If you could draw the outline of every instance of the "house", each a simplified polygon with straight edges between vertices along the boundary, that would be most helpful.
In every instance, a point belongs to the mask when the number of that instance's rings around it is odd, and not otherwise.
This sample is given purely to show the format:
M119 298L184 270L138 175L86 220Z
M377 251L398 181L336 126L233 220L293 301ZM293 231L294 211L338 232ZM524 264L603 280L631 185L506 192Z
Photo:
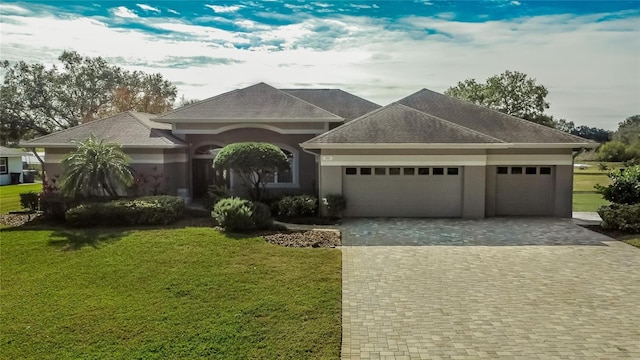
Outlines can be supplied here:
M0 146L0 185L16 184L22 182L22 172L23 168L22 161L22 157L30 153L17 149Z
M139 173L159 172L167 193L188 193L195 198L205 196L206 187L217 179L211 162L219 149L234 142L257 141L270 142L280 147L290 160L291 170L277 174L268 187L272 193L318 193L321 198L331 193L343 194L347 200L346 216L460 217L469 218L514 215L571 217L573 156L579 149L596 147L596 143L425 89L384 107L338 89L277 89L267 84L259 84L228 92L157 116L127 112L25 142L23 146L44 147L47 155L46 165L49 176L60 172L59 162L74 146L74 142L85 139L92 133L122 145ZM232 173L229 184L234 191L241 190Z

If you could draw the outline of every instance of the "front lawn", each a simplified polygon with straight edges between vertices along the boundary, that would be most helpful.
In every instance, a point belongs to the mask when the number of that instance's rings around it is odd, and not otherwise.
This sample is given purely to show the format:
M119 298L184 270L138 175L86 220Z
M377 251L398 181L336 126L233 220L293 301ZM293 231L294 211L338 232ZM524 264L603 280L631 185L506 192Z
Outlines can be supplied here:
M0 186L0 214L6 214L12 211L21 210L20 199L19 194L22 193L31 191L38 192L42 191L42 183L35 183L33 184L8 185Z
M601 194L597 193L594 187L597 183L604 186L610 185L610 180L607 175L612 170L598 170L598 162L584 162L592 166L586 169L574 168L573 189L573 211L580 212L595 212L600 206L609 204L609 202L603 199ZM622 163L606 163L609 169L618 169L624 166Z
M341 254L337 249L294 249L272 245L259 238L236 238L209 228L162 228L72 230L60 228L46 229L23 227L0 229L1 262L2 266L0 296L0 345L3 358L63 359L118 358L160 359L171 358L269 359L274 358L339 358L341 337Z

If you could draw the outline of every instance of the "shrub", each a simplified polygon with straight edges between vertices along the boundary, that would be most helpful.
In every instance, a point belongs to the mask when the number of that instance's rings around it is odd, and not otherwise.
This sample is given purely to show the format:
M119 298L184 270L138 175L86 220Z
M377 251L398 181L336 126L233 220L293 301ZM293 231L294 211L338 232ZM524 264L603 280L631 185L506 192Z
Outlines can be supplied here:
M605 163L601 162L599 163L598 164L598 168L600 171L604 171L609 170L609 168L607 164Z
M45 217L53 220L60 221L64 221L67 209L73 207L74 203L70 198L65 198L62 194L55 192L42 192L40 195L40 209Z
M313 216L316 214L317 206L317 198L310 195L298 195L296 196L287 196L282 198L278 203L278 213L280 216L291 217L300 217Z
M640 165L636 165L620 171L613 171L608 174L608 176L611 180L611 184L608 186L596 185L596 189L603 195L603 198L617 204L633 204L640 203Z
M602 227L606 229L617 230L636 233L640 232L640 204L635 204L631 205L625 204L614 204L606 206L602 206L598 209L598 213L603 220Z
M28 209L32 211L37 211L39 207L39 194L35 192L31 191L30 192L20 193L20 203L22 208Z
M272 228L273 222L271 215L271 210L269 206L263 203L259 202L254 202L252 209L252 220L256 229L260 230L264 230Z
M337 216L346 209L346 200L344 196L340 194L328 194L325 198L325 203L328 214L333 217Z
M207 196L203 200L203 205L207 210L211 211L217 202L224 198L228 198L232 197L231 190L227 187L223 185L209 185L207 192Z
M105 203L93 203L80 205L70 209L66 212L65 218L71 226L79 227L102 226L137 225L165 225L176 221L184 216L185 208L184 202L180 197L172 196L150 196L134 199L126 199L116 200Z
M215 205L212 214L213 217L218 224L227 231L236 231L241 232L253 230L256 226L252 217L253 213L253 204L248 200L242 199L235 197L222 199Z

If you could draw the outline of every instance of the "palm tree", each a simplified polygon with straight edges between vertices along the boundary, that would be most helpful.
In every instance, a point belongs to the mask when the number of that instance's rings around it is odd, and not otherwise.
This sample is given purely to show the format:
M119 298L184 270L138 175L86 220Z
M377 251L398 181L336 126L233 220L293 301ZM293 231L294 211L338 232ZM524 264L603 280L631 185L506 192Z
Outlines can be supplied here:
M115 143L106 143L103 139L98 140L93 134L83 142L79 142L76 150L68 155L62 162L63 174L61 181L60 188L63 194L68 196L81 195L108 195L112 197L117 197L117 189L130 185L133 179L133 172L129 164L131 159L122 150L120 145Z

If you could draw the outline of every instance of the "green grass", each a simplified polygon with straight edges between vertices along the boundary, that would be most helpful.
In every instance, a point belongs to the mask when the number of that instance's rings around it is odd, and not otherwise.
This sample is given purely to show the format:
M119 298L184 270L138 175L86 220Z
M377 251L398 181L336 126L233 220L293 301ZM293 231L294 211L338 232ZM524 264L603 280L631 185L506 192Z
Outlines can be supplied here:
M635 247L640 248L640 237L636 237L634 238L622 240L626 243Z
M597 211L598 207L609 204L609 202L603 199L601 194L595 193L573 193L573 212L593 212Z
M20 199L19 194L22 193L32 191L38 192L42 191L42 183L35 183L33 184L11 185L0 186L0 214L5 214L10 211L21 210Z
M334 359L339 357L341 334L341 254L337 249L295 249L276 246L257 238L234 238L209 228L180 228L104 229L82 230L11 228L0 230L2 252L0 334L1 358L64 359L113 358L161 359L170 358L268 359L275 358L304 359Z

